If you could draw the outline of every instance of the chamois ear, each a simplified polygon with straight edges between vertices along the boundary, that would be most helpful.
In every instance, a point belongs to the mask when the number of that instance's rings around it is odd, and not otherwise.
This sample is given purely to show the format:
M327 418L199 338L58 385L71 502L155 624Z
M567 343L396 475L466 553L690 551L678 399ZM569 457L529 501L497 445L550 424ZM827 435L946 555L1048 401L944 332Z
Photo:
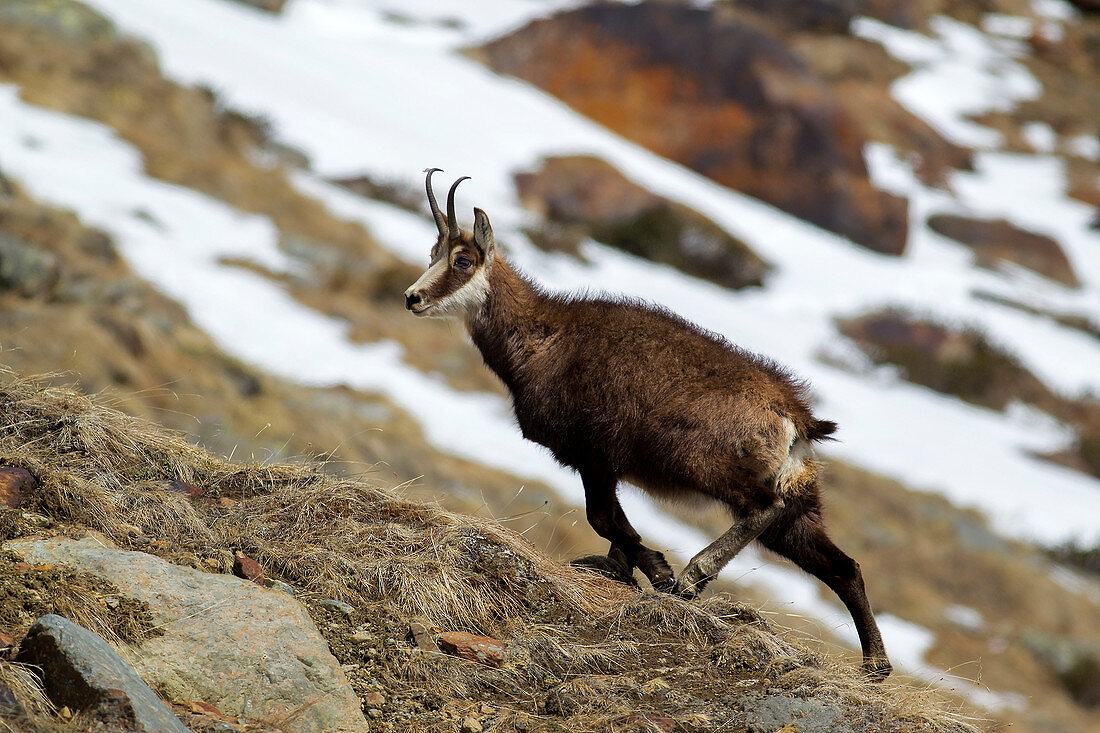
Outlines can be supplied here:
M488 218L485 212L479 208L474 209L475 218L473 232L475 244L480 248L484 256L486 265L491 263L495 253L495 244L493 232Z

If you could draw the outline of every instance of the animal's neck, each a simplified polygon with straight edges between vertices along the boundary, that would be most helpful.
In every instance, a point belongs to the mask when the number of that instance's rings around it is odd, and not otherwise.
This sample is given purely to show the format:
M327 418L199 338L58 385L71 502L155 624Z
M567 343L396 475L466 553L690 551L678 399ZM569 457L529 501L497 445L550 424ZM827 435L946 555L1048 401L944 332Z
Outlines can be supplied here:
M489 289L485 304L467 323L472 339L488 365L513 392L522 367L531 351L546 333L549 300L533 283L517 272L498 254L495 258L488 274Z

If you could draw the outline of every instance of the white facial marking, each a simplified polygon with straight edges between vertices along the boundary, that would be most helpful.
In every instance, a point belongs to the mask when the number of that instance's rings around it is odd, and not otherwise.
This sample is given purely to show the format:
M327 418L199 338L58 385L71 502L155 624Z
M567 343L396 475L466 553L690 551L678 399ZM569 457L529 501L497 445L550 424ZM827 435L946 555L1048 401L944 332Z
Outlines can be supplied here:
M429 317L459 317L470 319L481 307L487 298L489 287L485 266L480 266L467 282L456 291L437 300L425 303L419 311L414 307L414 315ZM422 292L431 288L445 275L450 266L449 258L441 257L429 267L417 281L407 290L406 294Z
M411 293L420 292L427 288L437 280L447 271L449 264L446 258L440 258L434 262L406 292Z
M455 292L439 300L434 311L438 311L438 316L459 316L469 319L482 307L488 297L489 285L485 267L479 267L470 280Z

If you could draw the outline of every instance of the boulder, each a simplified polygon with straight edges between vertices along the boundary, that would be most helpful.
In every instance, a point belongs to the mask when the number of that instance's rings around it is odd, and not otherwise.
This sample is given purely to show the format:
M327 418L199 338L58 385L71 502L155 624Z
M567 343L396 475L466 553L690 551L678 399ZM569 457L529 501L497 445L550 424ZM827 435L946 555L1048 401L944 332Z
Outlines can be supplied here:
M671 265L687 273L732 288L761 285L770 267L752 249L697 211L654 194L632 182L607 162L592 156L566 156L545 159L538 170L516 174L515 179L520 199L526 207L543 215L557 231L572 233L575 242L585 236L653 261Z
M279 722L284 731L306 733L325 731L357 733L368 730L359 703L340 667L303 607L293 597L229 575L216 575L174 565L147 554L108 548L91 539L23 538L3 545L27 562L64 565L100 576L115 585L124 595L148 602L153 621L165 633L134 648L131 663L141 676L173 702L203 700L228 715Z
M14 508L19 506L26 494L37 487L37 481L30 472L23 468L11 466L0 466L0 507Z
M559 98L602 125L716 181L756 197L876 251L900 255L907 241L908 202L873 187L863 157L865 134L832 93L776 35L720 8L668 3L597 3L536 21L481 48L482 56L493 69L525 79Z
M500 667L504 662L504 644L498 640L492 638L475 635L463 632L445 632L437 638L438 647L443 651L458 657L489 666Z
M110 646L101 636L58 615L50 614L37 620L21 644L17 661L40 669L46 692L55 705L81 712L112 730L139 731L143 733L187 733L187 729L171 711L138 675Z
M988 220L945 214L940 214L929 217L928 225L935 232L965 245L974 251L976 262L979 266L992 269L1000 262L1011 262L1073 287L1077 287L1079 282L1067 257L1056 240L1021 228L1004 219Z
M778 695L771 695L747 707L747 730L751 733L771 733L775 731L797 731L801 733L852 733L852 728L838 719L842 717L844 711L840 705L816 699L808 699Z
M260 565L257 561L241 552L237 551L234 555L233 571L234 575L262 586L266 585L263 571Z

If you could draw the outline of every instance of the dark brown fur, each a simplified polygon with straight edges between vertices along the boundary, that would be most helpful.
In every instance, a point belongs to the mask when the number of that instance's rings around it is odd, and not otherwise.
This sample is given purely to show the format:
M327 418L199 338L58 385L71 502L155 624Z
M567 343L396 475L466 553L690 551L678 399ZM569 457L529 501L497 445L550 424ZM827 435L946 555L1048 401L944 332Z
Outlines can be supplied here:
M668 311L638 301L552 296L542 293L498 258L489 276L490 293L486 311L472 323L471 333L488 366L501 378L513 396L516 415L524 436L549 448L560 462L575 469L600 468L673 493L692 490L737 507L747 498L744 490L770 492L757 479L766 468L757 458L766 445L781 442L778 417L789 416L803 438L818 431L805 397L805 388L774 363L740 349Z

